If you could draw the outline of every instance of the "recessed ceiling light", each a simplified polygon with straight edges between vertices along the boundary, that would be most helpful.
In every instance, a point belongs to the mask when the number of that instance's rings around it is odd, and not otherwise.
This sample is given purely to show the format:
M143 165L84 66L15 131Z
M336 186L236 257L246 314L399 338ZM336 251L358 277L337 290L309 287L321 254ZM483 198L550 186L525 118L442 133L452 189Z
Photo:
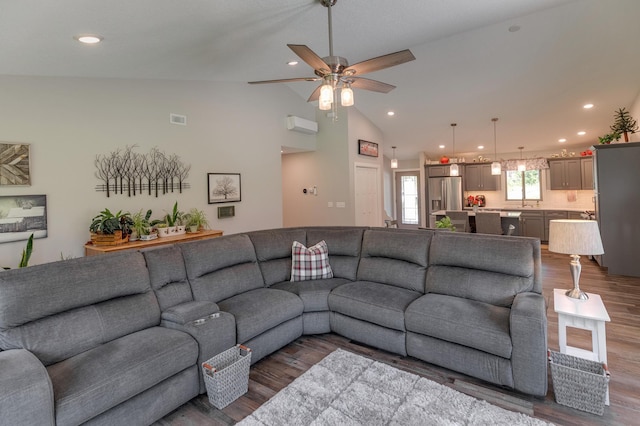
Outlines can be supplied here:
M583 108L586 109L590 109L594 107L594 105L590 103L586 103L588 104L583 105Z
M584 131L580 131L576 133L578 134L576 135L583 136L587 133Z
M395 114L395 112L393 111L388 111L387 114L389 116L394 116Z
M287 64L291 66L294 66L298 64L300 62L293 60L291 62L290 60Z
M481 150L485 148L484 147L483 145L479 145L477 148Z
M567 141L567 140L566 138L562 138L558 140L560 143L563 143Z
M78 35L74 37L74 39L82 43L87 44L95 44L101 42L103 39L103 37L96 35L84 34L86 35Z
M508 28L509 33L510 32L516 32L520 30L522 28L518 25L513 25Z
M445 145L439 145L440 150L441 149L444 149L445 147Z

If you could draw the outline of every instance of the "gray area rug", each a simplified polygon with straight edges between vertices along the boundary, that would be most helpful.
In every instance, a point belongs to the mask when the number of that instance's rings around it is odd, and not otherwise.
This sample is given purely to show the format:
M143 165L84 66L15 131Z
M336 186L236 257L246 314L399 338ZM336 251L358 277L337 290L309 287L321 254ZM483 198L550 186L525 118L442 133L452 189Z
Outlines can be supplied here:
M544 421L506 410L421 377L346 351L338 349L311 368L238 424L243 426L322 425L485 425L550 425Z

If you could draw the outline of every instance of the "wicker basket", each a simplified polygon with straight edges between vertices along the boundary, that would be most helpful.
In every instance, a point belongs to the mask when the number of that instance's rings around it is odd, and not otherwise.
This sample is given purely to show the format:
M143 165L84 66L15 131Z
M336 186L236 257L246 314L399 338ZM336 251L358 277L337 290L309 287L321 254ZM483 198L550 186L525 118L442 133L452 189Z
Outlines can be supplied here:
M203 374L209 401L216 408L221 409L225 407L248 391L248 386L249 370L251 362L251 350L243 345L237 345L229 349L220 353L202 364Z
M580 410L599 415L603 415L610 374L605 364L557 352L549 351L549 359L553 386L556 402Z

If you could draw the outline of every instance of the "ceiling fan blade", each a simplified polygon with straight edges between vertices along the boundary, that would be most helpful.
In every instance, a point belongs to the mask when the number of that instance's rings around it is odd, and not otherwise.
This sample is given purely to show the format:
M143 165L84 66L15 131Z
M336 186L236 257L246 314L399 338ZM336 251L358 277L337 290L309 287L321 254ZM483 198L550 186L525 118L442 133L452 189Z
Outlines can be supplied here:
M382 93L387 93L396 88L396 86L378 81L360 77L352 77L344 80L351 81L351 87L361 89Z
M275 80L256 81L248 82L250 84L259 84L280 83L294 82L303 81L317 81L322 79L319 77L303 77L301 78L277 79Z
M305 45L300 45L288 44L287 46L298 56L314 69L321 72L321 74L326 74L330 72L330 67L318 55Z
M312 102L318 100L320 95L320 92L322 85L320 85L314 90L308 99L307 102Z
M373 72L408 62L416 59L410 50L407 49L402 51L397 52L381 56L360 62L350 66L344 70L344 75L360 75Z

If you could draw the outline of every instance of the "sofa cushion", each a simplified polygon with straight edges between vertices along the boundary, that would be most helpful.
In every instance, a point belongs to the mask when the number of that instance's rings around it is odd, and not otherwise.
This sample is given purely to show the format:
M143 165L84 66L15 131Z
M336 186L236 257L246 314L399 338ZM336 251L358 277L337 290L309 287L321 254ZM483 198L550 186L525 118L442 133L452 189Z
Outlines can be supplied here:
M410 304L406 311L406 327L408 331L433 337L493 354L507 359L511 357L512 349L510 334L510 309L472 300L437 294L428 294L421 297Z
M269 288L262 288L245 292L219 302L219 307L222 311L232 313L236 320L237 343L244 343L250 339L293 318L301 316L304 308L302 300L296 295L286 291Z
M329 311L328 300L329 293L335 288L350 281L342 278L332 278L330 279L313 280L301 282L296 282L286 281L272 285L271 288L279 289L291 292L297 294L302 300L304 304L304 312Z
M292 247L292 258L291 281L300 281L333 278L333 273L328 258L328 248L326 242L323 240L313 246L307 247L298 241L294 241Z
M432 236L432 232L411 232L395 229L376 229L364 231L361 257L358 268L357 279L361 281L371 281L395 286L423 293L428 262L428 251L430 240Z
M539 256L539 241L527 238L508 237L495 237L471 235L456 235L456 233L437 233L432 240L429 260L430 266L427 275L425 291L477 300L501 306L510 306L516 294L534 290L539 261L536 261L536 250Z
M173 306L193 300L191 291L191 287L188 281L183 257L180 249L176 246L170 246L168 247L149 250L143 252L149 272L151 285L155 292L162 312Z
M254 248L248 236L243 234L238 234L180 244L180 248L183 254L188 278L191 284L194 300L208 300L216 303L233 296L254 289L264 287L264 282L257 261Z
M49 365L93 348L122 336L160 324L160 310L155 296L149 284L149 278L142 253L136 252L80 258L7 271L0 274L0 349L27 349L35 354L44 365Z
M322 240L326 242L329 252L329 260L334 276L338 278L345 278L352 281L356 280L358 265L360 257L363 235L365 228L353 227L315 227L306 229L307 238L306 243L307 246L313 245Z
M401 331L405 331L405 323L404 312L411 303L422 295L422 293L376 282L358 281L341 285L332 291L328 299L329 306L331 311L340 313L350 317L370 322L374 324Z
M290 280L291 276L291 251L293 242L298 241L302 242L306 241L306 233L304 229L291 228L250 232L248 235L255 248L256 257L266 286L270 286L275 283Z
M120 338L47 367L53 385L55 400L57 424L78 424L88 420L191 366L197 362L198 346L195 340L185 333L160 327L153 327Z

